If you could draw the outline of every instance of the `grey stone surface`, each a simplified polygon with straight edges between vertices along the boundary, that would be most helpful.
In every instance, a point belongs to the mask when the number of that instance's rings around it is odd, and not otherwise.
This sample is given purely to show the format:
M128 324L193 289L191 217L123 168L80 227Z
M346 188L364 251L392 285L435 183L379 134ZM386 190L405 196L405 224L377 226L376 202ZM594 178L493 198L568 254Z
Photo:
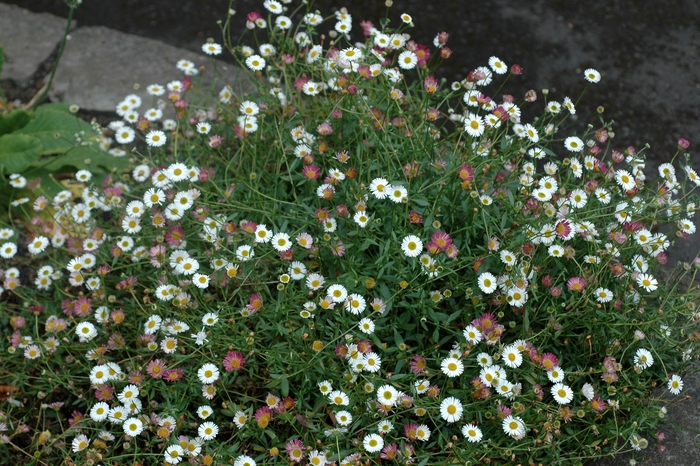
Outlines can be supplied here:
M66 25L66 20L47 13L33 13L21 8L11 5L0 3L0 44L4 49L6 57L1 76L4 79L10 79L19 83L28 80L43 61L47 59L61 41Z
M72 32L49 94L52 100L59 100L79 105L81 108L100 111L114 111L117 105L127 94L134 93L146 98L146 86L156 83L164 86L170 81L184 79L184 73L176 68L177 61L181 59L191 60L198 67L204 66L206 70L203 76L205 86L211 86L217 92L226 84L237 90L244 85L245 71L216 60L216 69L210 57L174 47L158 41L120 32L100 26L79 28Z

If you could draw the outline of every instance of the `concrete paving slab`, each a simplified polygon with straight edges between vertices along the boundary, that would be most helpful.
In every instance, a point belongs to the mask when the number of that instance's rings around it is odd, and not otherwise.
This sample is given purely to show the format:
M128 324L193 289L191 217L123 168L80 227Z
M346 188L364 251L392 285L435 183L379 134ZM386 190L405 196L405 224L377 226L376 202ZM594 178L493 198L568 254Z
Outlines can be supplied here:
M100 26L78 28L73 32L64 52L49 95L53 99L76 104L85 109L100 111L114 111L117 105L127 94L134 93L146 98L146 86L156 83L164 86L172 80L185 78L184 73L176 68L177 60L188 59L198 67L204 66L203 85L212 87L217 93L226 84L237 91L245 86L245 71L217 60L213 63L210 57L174 47L158 41L120 32ZM215 72L215 66L220 75Z
M61 40L66 26L66 20L48 13L34 13L16 6L0 3L0 44L4 49L6 58L1 75L2 79L10 79L20 84L29 79L38 68L41 63L49 57Z

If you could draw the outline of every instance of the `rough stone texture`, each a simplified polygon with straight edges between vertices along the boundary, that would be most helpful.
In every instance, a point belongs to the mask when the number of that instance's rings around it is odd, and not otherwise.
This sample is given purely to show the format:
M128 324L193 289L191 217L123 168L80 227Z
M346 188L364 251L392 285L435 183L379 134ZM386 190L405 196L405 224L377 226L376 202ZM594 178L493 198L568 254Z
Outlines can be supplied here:
M231 65L218 61L216 66L222 77L218 77L208 56L183 50L158 41L120 32L100 26L79 28L73 32L65 50L49 94L52 100L59 100L76 104L82 108L100 111L114 111L117 105L127 94L136 93L144 99L147 95L145 89L150 84L157 83L164 86L170 81L184 78L184 73L175 67L178 60L185 59L192 61L198 67L205 66L208 70L204 79L205 86L211 85L217 93L226 83L236 89L240 88L245 72Z
M48 13L32 13L27 10L11 5L0 3L0 43L3 47L6 57L1 77L20 83L29 79L43 61L49 57L61 40L66 26L66 20Z

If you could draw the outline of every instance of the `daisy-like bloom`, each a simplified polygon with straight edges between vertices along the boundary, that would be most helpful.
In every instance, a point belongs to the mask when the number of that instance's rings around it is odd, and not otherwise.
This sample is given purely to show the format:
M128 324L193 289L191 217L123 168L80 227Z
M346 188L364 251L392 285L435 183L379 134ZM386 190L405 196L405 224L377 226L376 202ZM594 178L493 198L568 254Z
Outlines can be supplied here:
M349 47L340 51L339 58L352 62L362 60L363 54L361 50L355 47Z
M547 375L550 381L554 383L556 383L560 382L564 379L565 375L564 371L558 366L554 366L552 369L548 370Z
M272 246L279 252L284 252L290 249L292 245L291 240L289 235L283 232L280 232L272 236L271 241Z
M332 386L331 382L327 380L318 383L318 386L321 393L325 395L329 394L333 389Z
M12 259L10 258L14 257L17 252L17 245L13 243L9 242L8 242L0 246L0 257L7 259Z
M345 406L349 405L349 399L348 395L343 392L339 390L335 390L328 394L329 401L333 404L341 406Z
M215 423L208 421L201 423L198 429L198 435L204 440L210 440L214 439L217 435L219 431L218 427Z
M377 353L373 352L369 352L363 356L365 356L365 365L364 370L369 372L374 373L379 371L381 367L381 359Z
M571 152L579 152L583 150L585 146L583 142L580 138L573 136L569 136L571 137L566 138L564 144L567 150Z
M584 70L584 78L591 83L597 83L599 82L601 78L601 74L596 70L591 68Z
M480 331L473 325L469 325L463 330L463 334L466 340L471 344L478 344L482 339L482 335Z
M130 401L138 397L139 393L139 389L137 385L129 384L118 394L118 398L122 403L126 405Z
M515 254L508 250L504 250L500 252L500 258L502 262L506 265L514 266L516 262L516 258Z
M658 282L652 275L648 274L640 273L637 277L636 281L639 287L643 287L645 291L650 292L655 291L658 287Z
M574 104L570 97L566 96L563 101L563 105L569 112L572 115L576 113L575 105Z
M127 418L123 424L123 429L126 435L133 437L138 436L142 432L144 427L143 423L140 419L136 418Z
M547 111L553 114L557 114L560 113L561 109L561 104L555 101L552 101L548 102L546 107Z
M418 57L413 51L405 50L399 55L398 60L398 64L401 69L409 70L415 68L418 62Z
M95 422L99 422L104 420L108 418L110 408L108 403L104 402L99 402L92 406L90 412L90 416Z
M275 24L279 29L286 30L290 29L292 26L292 22L290 18L286 16L280 15L275 20Z
M381 421L377 424L377 428L378 432L386 434L392 431L393 431L394 427L393 423L390 421L385 419Z
M212 312L208 313L207 313L202 317L202 321L203 325L208 326L212 326L216 324L219 320L218 315Z
M222 53L222 49L221 45L211 42L209 42L202 45L202 50L205 54L214 56Z
M253 240L257 243L268 243L271 239L272 235L270 231L265 224L260 224L256 226L254 234L255 239Z
M149 132L146 136L146 142L149 146L154 147L159 147L165 144L167 140L166 136L164 132L158 130L154 130Z
M215 365L210 363L206 363L198 370L197 374L202 384L211 384L218 380L219 376L219 370Z
M319 94L323 89L323 84L312 81L305 82L302 88L303 92L307 95L314 96Z
M585 383L582 387L581 392L586 399L590 401L591 400L592 400L595 395L593 386L589 383Z
M83 223L87 222L90 218L90 208L86 204L82 203L78 203L73 206L70 212L73 219L76 223Z
M237 411L234 415L233 421L236 426L238 429L242 429L245 425L248 419L248 416L242 411Z
M668 390L674 395L678 395L682 391L683 387L683 382L680 376L675 374L670 377L667 386Z
M441 371L446 375L451 378L456 377L462 374L464 370L464 366L461 360L452 357L448 357L441 361Z
M628 191L634 189L636 185L634 177L626 170L616 170L615 175L615 179L618 184L623 190Z
M571 402L573 398L573 390L568 386L564 384L560 383L555 383L551 388L551 393L555 401L560 404L566 404Z
M594 292L595 297L596 295L596 300L600 303L605 303L610 302L613 298L613 293L609 289L601 287L598 287Z
M235 253L236 257L239 261L248 261L254 257L254 251L251 245L242 245L237 248Z
M594 191L594 194L596 198L600 202L605 205L609 204L612 198L609 192L603 188L599 188Z
M398 400L399 396L399 391L390 385L386 384L379 387L377 391L377 400L381 406L394 406Z
M347 293L347 289L343 285L335 284L328 287L326 294L336 303L340 303L344 302L347 298L348 294Z
M502 426L505 433L513 437L520 437L525 434L525 425L523 421L520 417L516 416L508 415L503 419Z
M197 133L202 134L207 134L210 132L211 128L211 124L206 122L200 122L196 125L196 129Z
M359 211L355 213L352 220L362 228L366 227L370 220L370 218L365 211Z
M90 441L86 435L82 434L74 438L71 445L72 447L72 451L76 453L81 451L85 449L90 445Z
M97 334L97 330L93 324L89 322L80 322L76 327L76 334L78 337L80 342L86 342L92 340Z
M158 84L152 84L146 87L146 89L147 93L152 96L159 96L164 94L166 89L162 86Z
M161 326L162 322L162 318L157 315L151 315L144 325L144 333L149 334L154 334Z
M205 405L198 407L197 412L198 416L202 419L205 419L213 414L213 410L210 406L206 405Z
M462 432L464 436L469 442L474 443L480 442L482 440L483 436L482 432L479 427L471 423L462 427Z
M486 294L492 293L496 290L497 286L497 280L495 276L489 272L485 272L480 274L478 278L478 285L481 290Z
M39 358L41 355L41 351L38 345L34 344L33 344L26 346L24 353L25 358L31 360Z
M198 75L198 70L193 62L185 59L180 59L176 64L177 68L185 73L185 75L189 76Z
M195 258L187 257L180 261L177 265L175 269L177 272L186 275L191 275L195 273L199 268L199 263Z
M171 464L177 464L181 462L185 453L184 449L178 444L169 446L164 453L164 459L166 463Z
M691 220L687 219L682 219L677 222L678 229L682 232L688 235L693 234L694 234L696 230L696 226L695 225Z
M430 439L431 432L428 426L424 424L420 424L416 429L416 439L426 442Z
M423 248L423 244L421 240L417 236L413 235L407 235L402 241L401 248L404 254L408 257L416 257L421 254Z
M204 289L208 288L210 282L210 278L208 275L197 273L195 273L192 278L192 282L197 288Z
M109 420L114 424L123 424L129 413L128 409L123 406L117 406L109 410Z
M449 423L454 423L461 419L463 412L463 405L457 398L453 397L447 397L441 402L440 407L440 413L442 418Z
M541 202L546 202L552 199L552 192L548 190L541 188L537 188L533 190L532 195L535 199Z
M278 14L282 13L283 9L282 5L276 0L265 0L263 4L264 7L270 12L274 14Z
M335 418L338 424L342 426L346 426L352 423L353 418L350 412L343 410L336 412L335 414Z
M372 194L373 194L375 198L379 199L383 199L388 196L390 187L389 183L386 179L382 178L376 178L371 181L369 189Z
M119 144L128 144L132 142L136 136L136 132L129 126L124 125L120 128L114 132L114 139L116 139Z
M246 66L250 69L254 71L259 71L264 69L266 64L265 60L260 56L256 54L249 56L246 60Z
M226 356L223 361L224 368L228 373L234 370L238 371L242 369L246 361L244 357L240 352L234 351L230 351Z
M160 346L163 351L167 354L171 354L175 352L177 348L178 344L178 340L176 338L170 337L165 337L161 342Z
M585 207L588 197L585 191L581 189L574 189L571 193L568 200L570 205L574 208L580 208Z
M524 125L524 133L527 138L533 143L537 143L539 140L539 136L536 128L532 125L528 123Z
M157 121L161 119L163 114L161 109L155 108L151 108L144 113L144 117L149 121L153 122Z
M496 56L490 56L488 63L490 68L497 74L505 74L508 70L507 65Z
M367 318L362 318L358 324L358 329L359 327L360 331L366 334L371 334L373 333L375 329L375 325L373 321L371 319Z
M364 437L363 442L363 446L366 451L370 453L381 451L384 446L384 441L382 437L378 434L369 434Z
M484 133L485 127L483 118L480 116L472 113L468 113L464 120L464 126L465 130L470 136L475 137L479 137Z
M654 361L652 354L646 349L641 348L636 351L634 358L634 364L643 370L648 368L653 365Z
M312 290L317 290L321 288L325 282L325 278L321 275L317 273L312 273L307 276L306 283L308 287Z
M408 197L408 191L404 186L398 185L396 186L389 186L388 189L389 199L396 203L401 203L406 201Z
M504 348L502 353L501 358L508 367L515 368L519 367L523 361L522 353L518 349L517 345L509 345Z

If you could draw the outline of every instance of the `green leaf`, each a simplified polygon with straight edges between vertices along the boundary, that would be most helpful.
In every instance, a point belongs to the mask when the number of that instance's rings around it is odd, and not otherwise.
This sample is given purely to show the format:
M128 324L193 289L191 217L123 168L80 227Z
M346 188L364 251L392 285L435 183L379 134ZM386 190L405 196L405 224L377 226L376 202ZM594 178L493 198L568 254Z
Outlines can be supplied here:
M52 171L57 172L68 167L72 167L71 171L83 169L89 170L94 174L97 172L110 172L114 170L126 170L128 167L128 158L115 157L99 149L88 146L80 146L71 148L63 154L55 156L49 158L47 163L43 160L36 164Z
M34 119L15 133L30 135L40 139L43 146L42 151L42 155L59 153L63 153L76 146L76 134L83 132L84 139L92 136L92 128L90 124L80 119L74 115L55 106L42 106L36 110Z
M289 382L287 378L284 378L281 383L280 390L280 392L283 397L287 397L289 394Z
M0 136L16 131L20 129L30 122L32 117L31 114L22 109L14 109L12 112L5 116L0 116Z
M42 144L41 140L33 136L12 133L0 136L0 173L10 174L11 173L21 173L31 166L40 157L42 150Z

